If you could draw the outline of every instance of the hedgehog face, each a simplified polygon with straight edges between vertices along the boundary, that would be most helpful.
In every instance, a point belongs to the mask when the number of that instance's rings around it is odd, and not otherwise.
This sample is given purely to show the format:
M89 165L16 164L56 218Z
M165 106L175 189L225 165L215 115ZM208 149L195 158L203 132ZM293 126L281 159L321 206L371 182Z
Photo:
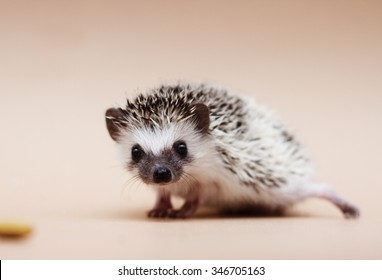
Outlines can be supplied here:
M140 178L147 184L163 184L174 183L180 180L184 173L184 166L193 162L193 157L189 154L187 144L184 140L177 140L171 145L166 145L160 148L156 145L152 146L143 139L138 139L144 135L140 135L135 138L133 134L133 138L143 144L134 144L131 149L131 153L129 157L126 157L128 169L139 174ZM131 146L130 142L123 145L123 153L127 153L128 146Z
M128 169L139 176L143 182L153 185L161 185L175 183L182 179L187 180L187 168L197 163L198 160L204 158L208 155L210 145L208 143L208 131L209 121L208 108L204 105L197 105L192 112L193 114L188 118L178 121L172 121L153 124L144 121L138 122L129 120L128 116L122 109L109 109L106 114L107 125L110 135L118 144L122 158Z
M196 131L192 123L186 122L181 124L169 124L160 128L154 129L143 127L137 127L123 131L123 136L119 138L119 147L124 158L123 160L127 165L128 170L137 173L142 180L148 184L157 184L162 185L164 184L175 183L184 177L188 166L192 165L198 158L206 156L199 144L204 142L204 136Z

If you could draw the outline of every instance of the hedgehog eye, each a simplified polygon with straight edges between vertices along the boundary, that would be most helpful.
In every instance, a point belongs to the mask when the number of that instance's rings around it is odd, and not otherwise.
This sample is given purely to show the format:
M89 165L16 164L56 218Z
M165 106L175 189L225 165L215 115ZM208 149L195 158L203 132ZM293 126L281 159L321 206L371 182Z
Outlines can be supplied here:
M143 152L142 148L138 145L135 145L132 147L131 154L133 161L137 162L141 159Z
M187 156L187 146L185 142L183 141L178 141L174 143L174 148L179 155L183 157Z

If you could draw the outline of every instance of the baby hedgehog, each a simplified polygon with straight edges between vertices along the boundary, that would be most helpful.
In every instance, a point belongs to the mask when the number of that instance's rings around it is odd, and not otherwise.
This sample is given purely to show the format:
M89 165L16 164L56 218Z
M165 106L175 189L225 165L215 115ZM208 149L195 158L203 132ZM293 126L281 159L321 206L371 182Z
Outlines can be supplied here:
M312 167L301 145L282 123L267 109L249 99L232 95L226 90L206 85L177 84L172 86L163 86L149 90L146 94L141 94L123 108L109 108L106 113L106 124L111 138L117 142L125 166L145 183L157 191L157 201L153 209L147 213L149 217L158 218L166 217L177 218L186 218L191 216L200 205L215 207L227 212L239 213L243 211L254 213L279 213L289 206L308 197L319 197L329 200L337 206L346 217L358 217L359 210L324 184L312 182ZM181 209L172 209L171 194L185 199Z

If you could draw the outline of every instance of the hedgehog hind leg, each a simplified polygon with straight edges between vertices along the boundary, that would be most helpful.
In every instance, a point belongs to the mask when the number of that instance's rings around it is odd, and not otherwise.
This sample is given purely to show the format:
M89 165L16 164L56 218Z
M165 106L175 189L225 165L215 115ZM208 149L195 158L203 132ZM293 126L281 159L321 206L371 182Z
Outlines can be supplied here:
M354 205L338 194L328 185L323 183L310 183L308 192L306 193L306 197L314 197L321 198L327 200L331 202L340 209L346 218L355 218L359 217L360 213L359 209Z

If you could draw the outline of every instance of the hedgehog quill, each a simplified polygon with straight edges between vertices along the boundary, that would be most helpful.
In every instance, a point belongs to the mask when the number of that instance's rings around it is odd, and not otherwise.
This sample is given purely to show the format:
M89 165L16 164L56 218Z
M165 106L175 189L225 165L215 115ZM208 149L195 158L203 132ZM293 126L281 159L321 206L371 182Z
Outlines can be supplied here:
M328 200L338 207L348 219L359 216L359 210L327 185L312 181L313 167L303 147L283 123L269 110L251 99L234 95L226 90L207 85L176 84L162 86L148 90L145 94L140 94L133 101L128 100L124 108L111 108L106 111L106 125L111 138L116 142L122 156L125 167L157 192L157 200L153 209L147 215L153 218L186 218L192 216L199 206L207 206L230 212L250 211L254 213L280 213L292 205L309 197L318 197ZM174 209L171 202L171 196L177 196L184 199L184 205L179 209Z

